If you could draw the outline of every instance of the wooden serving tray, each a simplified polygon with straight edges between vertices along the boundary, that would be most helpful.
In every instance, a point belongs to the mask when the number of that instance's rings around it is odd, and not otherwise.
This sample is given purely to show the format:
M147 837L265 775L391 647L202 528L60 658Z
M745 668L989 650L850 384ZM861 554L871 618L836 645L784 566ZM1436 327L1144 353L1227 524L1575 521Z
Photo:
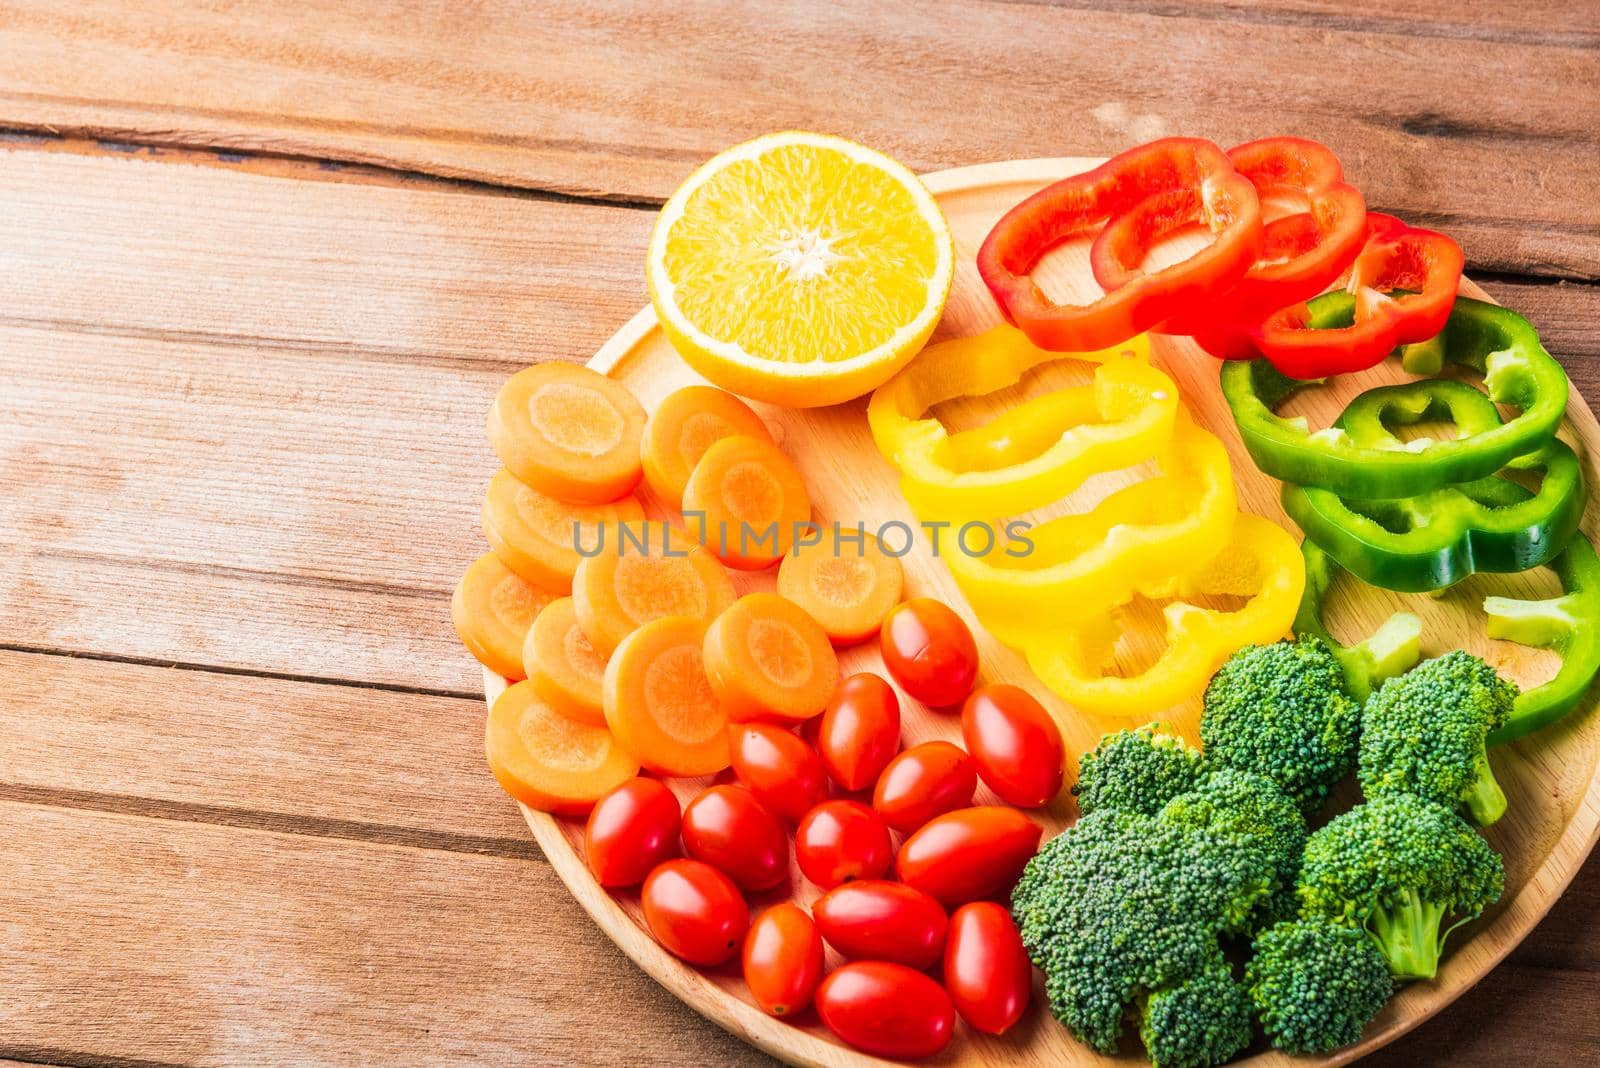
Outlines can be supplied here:
M1499 906L1456 934L1436 981L1404 987L1369 1028L1362 1042L1316 1062L1266 1051L1245 1062L1253 1065L1344 1064L1391 1041L1442 1009L1496 965L1539 921L1575 875L1600 833L1600 723L1588 714L1593 702L1561 724L1492 753L1491 762L1510 802L1509 812L1487 835L1506 860L1507 890ZM597 923L637 964L694 1009L747 1041L792 1064L837 1066L885 1063L840 1045L809 1011L792 1024L763 1015L745 991L736 961L713 971L686 966L657 945L645 929L636 891L612 896L593 881L581 853L582 822L523 809L529 826L559 876ZM863 400L828 409L788 410L756 405L786 452L804 470L819 521L916 523L897 491L895 471L872 447ZM1541 598L1555 593L1554 577L1542 570L1521 576L1473 578L1443 598L1389 594L1349 583L1336 588L1328 608L1335 634L1356 641L1402 606L1423 616L1425 656L1460 647L1479 653L1520 683L1537 684L1554 672L1554 655L1483 638L1480 601L1488 593ZM924 178L948 217L957 245L955 285L935 340L977 333L999 323L999 314L975 270L974 253L996 219L1018 200L1050 181L1091 168L1098 159L1062 158L996 163L939 172ZM1195 418L1223 439L1231 454L1241 508L1269 517L1298 534L1278 505L1278 482L1258 472L1241 445L1218 387L1218 363L1187 340L1155 336L1154 359L1177 383ZM1068 708L1037 683L1023 661L977 627L947 572L922 539L904 559L907 595L933 595L965 613L979 641L983 680L1019 683L1044 700L1062 725L1070 764L1103 734L1141 721L1094 720ZM1011 1033L996 1039L959 1026L955 1042L930 1063L955 1065L1144 1063L1136 1036L1126 1038L1123 1058L1104 1058L1076 1042L1049 1014L1037 972L1034 1005ZM666 393L700 380L674 352L648 306L612 337L589 365L625 383L650 410ZM970 426L1017 396L1088 380L1087 366L1064 360L1033 375L1015 390L940 407L947 424ZM1089 300L1100 292L1089 271L1086 242L1054 250L1036 275L1057 299ZM1399 370L1388 368L1308 391L1292 407L1325 427L1354 393ZM1123 670L1141 670L1160 648L1159 612L1145 605L1133 611L1133 630L1118 649ZM905 745L940 738L960 742L959 717L926 709L901 695ZM1599 439L1595 418L1574 390L1564 435L1585 459L1591 485L1597 485L1590 448ZM1111 490L1150 474L1138 468L1096 478L1067 504L1079 511ZM790 896L808 905L818 892L792 867L791 886L751 899L752 912ZM1076 819L1075 806L1066 792L1052 807L1033 813L1052 835ZM842 653L841 671L884 670L874 642ZM1198 707L1184 707L1165 717L1196 738ZM740 593L773 586L772 574L734 574ZM709 780L673 780L673 787L685 802ZM486 671L485 695L491 704L507 683ZM1175 240L1164 254L1176 257L1200 238ZM671 514L640 488L652 515ZM977 804L995 800L981 785ZM1584 529L1596 529L1592 505Z

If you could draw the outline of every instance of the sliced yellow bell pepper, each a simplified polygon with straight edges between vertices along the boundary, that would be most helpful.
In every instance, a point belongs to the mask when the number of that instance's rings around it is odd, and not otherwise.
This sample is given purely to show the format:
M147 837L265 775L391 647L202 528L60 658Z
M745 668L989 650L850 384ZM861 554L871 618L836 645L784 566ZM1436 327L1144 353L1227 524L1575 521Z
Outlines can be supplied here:
M1158 456L1171 442L1178 404L1177 388L1165 374L1149 364L1149 340L1142 334L1115 348L1086 353L1059 353L1037 348L1017 329L1004 325L980 335L948 341L929 347L911 364L873 394L867 415L877 448L902 472L901 491L915 514L925 521L965 522L1026 512L1067 496L1095 473L1132 466ZM1012 406L981 427L951 434L939 419L926 416L934 406L964 397L983 396L1018 383L1031 369L1065 359L1098 363L1092 384L1056 390Z

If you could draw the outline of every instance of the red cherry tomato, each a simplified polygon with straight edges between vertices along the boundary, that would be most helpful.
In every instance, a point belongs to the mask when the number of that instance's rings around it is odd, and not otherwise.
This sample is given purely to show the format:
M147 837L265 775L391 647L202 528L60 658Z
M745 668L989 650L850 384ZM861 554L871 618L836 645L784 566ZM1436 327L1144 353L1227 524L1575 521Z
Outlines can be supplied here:
M877 880L862 880L841 885L823 895L812 905L815 922L826 941L848 959L894 961L923 971L940 959L945 945L948 917L943 907L929 895L903 884Z
M880 675L860 673L844 679L822 716L818 737L818 752L828 775L845 790L856 791L870 788L900 747L900 712L898 699L892 687Z
M1064 747L1059 728L1042 704L1026 691L1016 686L1000 684L981 687L967 699L962 712L962 736L981 777L1006 803L1025 809L1050 803L1061 789L1064 771Z
M748 788L770 811L791 822L798 822L807 811L826 797L827 782L822 764L815 750L804 740L792 732L771 724L743 723L730 727L731 763L739 782Z
M753 891L770 889L783 881L788 873L787 834L777 818L758 801L754 794L743 786L729 784L711 786L695 797L684 810L682 817L682 835L685 852L690 856L709 864L727 874L742 890Z
M978 652L971 632L959 616L944 604L929 598L914 598L898 605L885 617L880 634L882 658L892 676L908 694L934 708L950 707L960 703L972 689L978 672Z
M762 1010L773 1016L791 1016L809 1005L823 973L824 963L823 941L816 925L803 909L789 901L768 908L756 918L745 941L742 960L744 980Z
M888 826L904 834L911 833L935 816L971 805L978 778L973 763L965 751L949 742L935 741L915 746L897 755L883 771L876 784L872 804Z
M696 965L711 966L724 962L738 951L749 923L747 906L737 887L726 875L705 863L690 858L666 861L651 871L642 888L641 901L647 925L658 942L675 955Z
M817 990L815 999L821 1020L842 1040L859 1049L878 1056L901 1059L929 1057L941 1051L950 1041L954 1025L954 1009L950 998L939 984L919 971L892 962L856 962L843 965L828 975Z
M1000 806L977 806L949 812L932 820L904 841L897 858L897 873L901 881L933 896L948 908L974 900L1004 897L1011 891L1028 860L1036 853L1043 830L1016 809Z
M1031 999L1032 967L1015 924L1007 908L992 902L972 902L957 909L950 919L944 961L945 986L962 1018L975 1029L990 1034L1002 1034L1019 1020Z
M795 856L802 873L812 882L825 890L856 879L878 879L888 871L893 852L888 829L872 809L858 802L847 800L832 800L814 807L802 820L795 834Z
M669 788L657 780L639 777L625 783L602 798L594 805L585 828L584 841L587 861L599 884L608 888L638 885L656 865L677 855L680 824L679 802Z

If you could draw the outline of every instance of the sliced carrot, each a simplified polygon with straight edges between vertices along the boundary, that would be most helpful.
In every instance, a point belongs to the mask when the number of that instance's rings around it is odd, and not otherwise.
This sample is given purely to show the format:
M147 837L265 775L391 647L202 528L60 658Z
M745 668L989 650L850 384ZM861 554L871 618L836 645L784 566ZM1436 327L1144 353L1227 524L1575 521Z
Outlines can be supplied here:
M731 567L754 571L771 566L792 549L798 528L810 520L810 500L802 476L793 463L769 441L736 435L716 442L709 447L691 472L682 498L685 517L698 512L699 532L706 545Z
M602 701L602 686L606 662L594 649L578 625L573 598L563 597L549 603L534 620L523 649L523 663L527 677L540 697L559 712L573 719L596 726L605 725Z
M511 680L523 679L522 649L535 618L554 597L554 593L529 583L506 567L493 553L485 553L470 565L455 589L451 604L452 618L459 637L470 652L486 667Z
M547 361L520 371L503 384L488 415L488 436L497 455L514 476L539 492L561 500L591 504L613 501L632 490L641 477L639 450L646 414L635 396L619 383L583 366Z
M531 683L523 681L507 688L490 708L485 731L485 751L492 774L508 794L534 809L565 814L583 814L600 798L637 775L640 766L605 728L582 724L559 714L538 696Z
M728 717L707 680L702 649L707 624L700 618L674 616L653 620L630 633L617 648L607 665L603 687L605 719L615 737L644 767L659 774L691 777L713 774L729 765Z
M710 386L689 386L669 394L653 411L645 425L641 457L645 481L660 499L674 509L680 508L685 487L692 471L708 448L720 439L740 435L771 442L771 436L765 424L748 405L732 394Z
M645 516L639 500L631 495L603 504L567 503L546 495L520 482L504 467L491 478L481 513L482 528L492 550L509 568L531 582L551 590L568 591L581 557L579 546L594 547L600 524L642 520Z
M682 530L660 521L621 523L603 528L606 534L597 554L582 560L573 578L573 596L579 625L599 654L608 655L632 631L652 620L670 616L688 616L708 621L734 601L733 582L717 560Z
M902 599L903 571L899 560L885 552L877 538L867 537L860 546L806 546L788 554L779 566L776 587L778 593L801 607L819 623L835 647L854 645L878 633L884 617Z
M798 605L774 593L754 593L742 597L712 622L705 635L704 660L713 689L735 722L768 717L797 722L819 714L827 704L838 683L837 657L822 627Z

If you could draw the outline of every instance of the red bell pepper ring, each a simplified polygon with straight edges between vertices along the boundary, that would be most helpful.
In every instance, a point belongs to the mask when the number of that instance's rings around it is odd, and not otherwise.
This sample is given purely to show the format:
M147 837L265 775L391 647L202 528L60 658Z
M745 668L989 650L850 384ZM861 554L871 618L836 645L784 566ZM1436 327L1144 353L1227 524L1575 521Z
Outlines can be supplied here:
M1091 351L1116 345L1175 316L1202 311L1216 291L1231 288L1250 269L1261 247L1263 226L1258 198L1250 181L1238 173L1218 146L1204 139L1167 138L1127 151L1090 171L1054 183L1017 204L994 226L977 254L978 269L1006 318L1041 348L1053 351ZM1093 251L1120 283L1101 298L1084 305L1057 304L1044 295L1030 274L1048 250L1105 222ZM1138 269L1150 245L1167 233L1199 220L1215 235L1212 243L1188 259L1147 274Z

